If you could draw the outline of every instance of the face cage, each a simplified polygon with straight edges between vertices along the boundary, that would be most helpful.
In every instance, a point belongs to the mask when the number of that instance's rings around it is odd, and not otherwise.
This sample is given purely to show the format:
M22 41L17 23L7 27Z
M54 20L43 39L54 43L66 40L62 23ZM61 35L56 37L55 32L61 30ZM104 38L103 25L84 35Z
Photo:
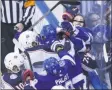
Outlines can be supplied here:
M35 47L39 45L39 42L34 41L30 43L27 43L26 41L26 43L29 49L30 48Z
M20 71L25 69L25 68L24 64L23 64L19 67L16 65L13 66L12 71L12 72L16 73L20 72Z

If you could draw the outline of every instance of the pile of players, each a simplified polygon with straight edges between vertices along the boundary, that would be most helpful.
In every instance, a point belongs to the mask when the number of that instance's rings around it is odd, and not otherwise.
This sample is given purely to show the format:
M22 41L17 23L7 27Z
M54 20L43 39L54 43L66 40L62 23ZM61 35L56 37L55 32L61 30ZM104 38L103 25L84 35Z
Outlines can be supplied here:
M84 75L89 78L90 83L92 84L94 88L101 89L103 85L103 89L107 89L106 84L101 82L99 79L97 74L95 68L97 68L95 57L93 56L89 53L91 49L92 34L90 30L87 28L83 26L85 25L84 18L80 15L74 15L77 14L68 10L68 12L65 12L62 17L63 17L63 22L61 22L57 28L55 28L51 25L45 25L38 36L36 33L32 31L25 31L19 36L18 40L20 44L24 47L26 51L30 51L42 49L48 52L52 52L56 53L59 57L60 59L58 60L54 57L50 57L45 60L43 60L43 62L44 74L37 73L25 68L25 57L22 53L12 52L6 55L4 62L5 65L8 71L8 72L3 74L2 81L2 87L5 89L55 89L83 89L84 87L85 80ZM69 10L78 9L75 7L71 7L73 8ZM38 57L36 58L40 57L42 56L36 56Z

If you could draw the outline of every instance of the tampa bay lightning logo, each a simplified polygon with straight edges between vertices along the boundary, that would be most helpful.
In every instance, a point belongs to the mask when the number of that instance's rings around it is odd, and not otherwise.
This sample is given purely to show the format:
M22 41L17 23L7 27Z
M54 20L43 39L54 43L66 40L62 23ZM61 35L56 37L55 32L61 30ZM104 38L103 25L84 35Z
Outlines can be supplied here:
M65 66L65 62L66 61L63 60L59 61L60 68L61 67Z

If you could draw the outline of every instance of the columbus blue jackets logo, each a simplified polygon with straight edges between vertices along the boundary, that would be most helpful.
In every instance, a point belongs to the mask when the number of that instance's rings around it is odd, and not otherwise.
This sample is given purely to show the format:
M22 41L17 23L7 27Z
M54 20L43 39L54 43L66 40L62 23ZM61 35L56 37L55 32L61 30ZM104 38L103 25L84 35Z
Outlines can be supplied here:
M15 74L11 74L10 77L10 79L16 79L18 76Z

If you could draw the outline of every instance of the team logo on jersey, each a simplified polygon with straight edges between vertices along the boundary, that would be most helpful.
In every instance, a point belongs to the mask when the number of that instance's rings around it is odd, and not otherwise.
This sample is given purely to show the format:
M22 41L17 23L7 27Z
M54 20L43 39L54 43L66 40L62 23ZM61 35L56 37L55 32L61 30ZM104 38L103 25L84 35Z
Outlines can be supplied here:
M15 74L11 74L10 77L10 79L16 79L18 76Z
M63 67L65 65L65 61L63 60L62 59L59 63L60 67Z

